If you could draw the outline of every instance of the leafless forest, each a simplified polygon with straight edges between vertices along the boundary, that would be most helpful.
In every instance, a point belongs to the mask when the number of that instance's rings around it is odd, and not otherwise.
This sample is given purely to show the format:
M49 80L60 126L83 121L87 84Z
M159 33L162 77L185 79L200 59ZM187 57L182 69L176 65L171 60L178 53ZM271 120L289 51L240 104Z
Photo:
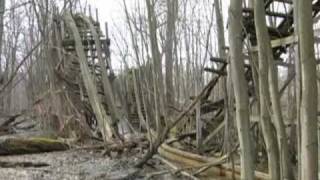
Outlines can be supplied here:
M47 180L162 179L293 180L319 180L318 119L320 112L318 107L320 76L320 0L122 0L105 2L106 9L97 6L98 1L73 0L0 0L0 180ZM113 7L119 17L110 22L100 17Z

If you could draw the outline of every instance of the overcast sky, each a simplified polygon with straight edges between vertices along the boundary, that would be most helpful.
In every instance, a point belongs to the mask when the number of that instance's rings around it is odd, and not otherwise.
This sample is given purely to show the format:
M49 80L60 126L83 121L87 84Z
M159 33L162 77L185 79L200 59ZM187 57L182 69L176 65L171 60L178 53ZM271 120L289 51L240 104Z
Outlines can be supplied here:
M88 0L89 1L87 2L91 4L93 8L98 8L99 12L99 16L101 21L106 21L111 22L112 19L117 18L122 14L121 7L122 0ZM133 0L129 0L131 1Z
M98 8L99 12L99 19L101 23L103 30L104 28L104 23L107 22L109 23L109 34L111 34L115 33L120 30L122 33L126 34L127 29L125 21L125 16L123 6L123 0L82 0L83 2L87 1L91 6L93 9ZM135 2L140 1L142 5L145 3L145 0L125 0L130 13L133 9L134 8ZM116 51L116 47L112 45L111 49L114 53L113 54L113 60L112 65L113 63L116 67L120 67L118 66L120 65L115 62L119 61L119 57L117 57ZM230 1L223 1L223 9L224 19L224 24L226 24L227 9L229 2ZM211 0L213 4L214 1L215 0Z

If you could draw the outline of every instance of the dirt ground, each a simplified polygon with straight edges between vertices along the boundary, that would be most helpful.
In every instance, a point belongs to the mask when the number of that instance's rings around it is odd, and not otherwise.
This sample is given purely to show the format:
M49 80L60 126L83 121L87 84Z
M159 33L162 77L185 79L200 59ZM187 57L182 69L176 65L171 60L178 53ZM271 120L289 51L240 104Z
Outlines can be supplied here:
M133 168L133 164L136 160L136 157L127 157L123 156L118 158L111 158L103 156L101 153L97 153L90 151L81 151L69 150L71 151L46 153L40 154L0 157L0 163L17 163L16 167L4 168L0 168L0 180L87 180L122 179L137 171ZM22 167L18 165L19 163L24 164L28 163L30 165Z
M34 154L4 156L0 156L0 180L103 180L138 179L136 180L145 179L150 173L159 172L169 168L155 159L153 159L141 170L134 169L134 164L140 159L147 150L138 147L121 153L121 154L114 152L108 155L104 155L103 150L89 149L82 150L80 146L79 149L73 149L65 151ZM0 136L0 141L10 138L41 137L51 137L50 133L41 131L38 125L26 131L14 129L15 133L3 135ZM169 180L174 179L186 179L183 177L174 177L169 174L163 174L149 179ZM31 125L33 122L28 121L19 125L22 127ZM96 145L93 141L83 146L89 146Z

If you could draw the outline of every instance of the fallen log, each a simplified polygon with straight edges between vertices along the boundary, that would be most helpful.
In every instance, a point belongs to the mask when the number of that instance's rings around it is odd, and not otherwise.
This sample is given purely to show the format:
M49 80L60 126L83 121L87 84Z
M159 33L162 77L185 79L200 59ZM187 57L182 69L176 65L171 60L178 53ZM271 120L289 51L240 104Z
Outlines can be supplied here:
M44 152L61 151L67 150L69 149L69 145L61 141L55 139L43 138L29 138L25 139L17 138L9 138L1 141L0 142L0 156L15 155L27 154L44 153Z
M23 168L30 168L35 167L33 168L45 167L50 166L50 165L46 163L42 163L26 162L10 162L0 161L0 167L3 168L18 168L16 167Z

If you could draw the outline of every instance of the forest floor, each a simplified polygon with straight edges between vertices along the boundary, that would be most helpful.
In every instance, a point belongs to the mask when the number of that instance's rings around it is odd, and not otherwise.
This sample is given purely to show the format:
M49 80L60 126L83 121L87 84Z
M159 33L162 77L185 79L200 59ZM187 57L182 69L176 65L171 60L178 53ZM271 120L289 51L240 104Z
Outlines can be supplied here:
M70 150L68 151L55 152L27 155L11 156L1 157L1 162L6 162L17 163L17 167L3 168L0 169L0 179L13 180L78 180L83 180L90 179L94 180L113 179L121 179L137 171L133 167L132 169L135 158L134 157L122 156L114 158L105 157L98 152L88 151L83 150L79 151ZM30 166L23 167L19 167L19 163L28 163Z
M70 149L72 150L34 154L20 155L0 156L0 180L103 180L138 179L145 179L149 173L161 171L167 168L158 161L153 160L140 171L134 168L134 165L143 153L136 152L112 153L108 156L103 154L103 150L90 150ZM182 178L177 178L164 174L151 179L180 179Z
M162 171L167 169L167 167L159 161L153 158L141 171L133 167L140 157L142 157L146 150L138 147L134 148L129 151L125 151L120 153L116 152L112 152L107 155L106 156L103 149L85 148L80 147L64 151L58 151L54 152L30 154L16 155L0 156L0 180L103 180L138 179L145 179L150 173ZM47 132L43 132L37 127L25 131L24 130L13 133L15 134L0 135L0 141L11 138L21 139L27 137L43 137L50 136ZM180 179L168 174L164 174L151 178L154 179ZM94 142L88 142L88 144L83 144L83 146L88 147L92 146ZM19 125L21 126L30 126L31 121Z

